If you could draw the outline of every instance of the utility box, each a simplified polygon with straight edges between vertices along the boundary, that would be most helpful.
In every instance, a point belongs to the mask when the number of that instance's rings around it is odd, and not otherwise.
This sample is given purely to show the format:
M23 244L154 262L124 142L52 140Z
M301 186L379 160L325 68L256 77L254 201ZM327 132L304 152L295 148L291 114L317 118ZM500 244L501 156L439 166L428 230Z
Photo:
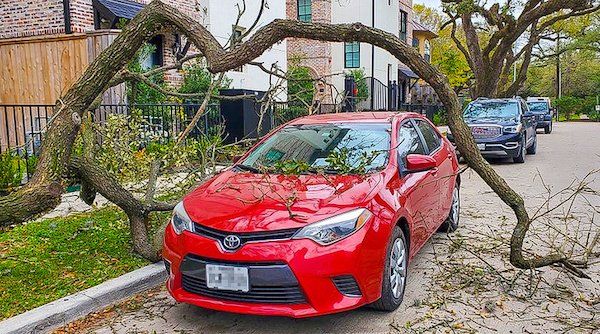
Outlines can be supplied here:
M263 136L268 133L271 127L271 110L266 110L263 116L261 129L257 132L261 109L261 104L255 101L262 99L266 92L243 89L227 89L219 91L221 96L255 96L253 97L241 98L232 100L223 98L220 102L220 111L225 123L225 143L232 143L247 138L257 138L257 134Z

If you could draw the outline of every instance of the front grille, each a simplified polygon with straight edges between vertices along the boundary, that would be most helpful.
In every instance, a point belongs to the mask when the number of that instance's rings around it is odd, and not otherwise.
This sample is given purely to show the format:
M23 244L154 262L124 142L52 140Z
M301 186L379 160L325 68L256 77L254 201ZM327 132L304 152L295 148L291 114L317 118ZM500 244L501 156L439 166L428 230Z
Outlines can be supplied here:
M298 230L297 228L262 232L230 232L213 229L194 222L194 233L213 239L218 240L222 245L223 239L229 235L235 235L239 237L241 241L241 245L240 246L248 242L270 241L275 240L282 240L291 239L292 237Z
M495 138L501 135L502 133L502 128L498 126L472 126L471 129L472 134L475 139L490 139Z
M292 286L251 286L250 291L246 292L219 290L211 289L207 287L205 278L194 277L186 275L182 275L182 285L183 289L191 293L213 298L240 302L278 304L300 304L307 303L304 296L298 285Z
M349 275L342 276L338 276L331 278L337 288L341 293L345 295L354 297L363 295L362 294L359 287L356 281L353 276Z

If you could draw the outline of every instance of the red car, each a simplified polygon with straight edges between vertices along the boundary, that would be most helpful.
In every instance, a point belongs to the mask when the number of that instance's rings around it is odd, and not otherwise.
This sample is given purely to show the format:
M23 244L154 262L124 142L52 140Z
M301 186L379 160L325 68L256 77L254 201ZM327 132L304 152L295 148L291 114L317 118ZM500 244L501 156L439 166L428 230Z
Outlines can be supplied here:
M303 317L329 314L368 305L381 310L392 311L402 303L406 282L408 263L431 236L439 229L453 231L459 223L459 173L454 148L425 117L412 113L364 112L313 116L297 119L274 131L231 166L186 196L176 207L165 234L163 255L168 273L167 289L177 301L217 310L249 314Z

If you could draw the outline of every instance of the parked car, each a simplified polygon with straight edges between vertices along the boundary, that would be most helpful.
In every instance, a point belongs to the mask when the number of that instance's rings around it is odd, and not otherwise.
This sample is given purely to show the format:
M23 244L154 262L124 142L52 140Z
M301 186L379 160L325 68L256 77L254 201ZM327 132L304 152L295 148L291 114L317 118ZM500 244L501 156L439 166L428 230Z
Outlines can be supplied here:
M510 158L517 163L524 163L526 154L536 154L537 147L536 120L534 114L529 111L526 103L521 97L509 98L495 99L479 98L468 104L463 113L463 119L470 128L481 154L485 157ZM454 143L454 136L449 131L448 139Z
M553 118L554 110L551 105L550 98L546 97L527 97L527 104L530 111L535 115L537 123L537 128L543 128L545 133L549 135L552 131L553 125Z
M453 231L459 224L459 173L454 148L426 118L414 113L369 113L322 114L297 119L274 131L231 166L186 196L176 207L165 233L163 255L168 273L167 289L176 300L215 310L262 315L305 317L345 311L369 304L378 310L392 311L402 304L409 262L437 229ZM276 171L283 165L301 171L290 175Z

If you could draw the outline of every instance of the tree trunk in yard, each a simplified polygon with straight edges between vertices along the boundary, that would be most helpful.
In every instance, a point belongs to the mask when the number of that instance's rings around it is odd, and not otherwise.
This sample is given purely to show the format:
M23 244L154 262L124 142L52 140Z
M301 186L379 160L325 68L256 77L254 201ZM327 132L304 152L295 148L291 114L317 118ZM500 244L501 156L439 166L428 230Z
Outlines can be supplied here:
M56 109L56 116L49 128L43 146L40 164L32 181L23 189L0 200L0 224L4 225L25 220L56 205L61 191L60 184L70 166L87 184L123 209L130 219L135 250L152 261L158 259L155 248L151 245L147 233L148 213L153 210L167 207L155 205L144 205L95 164L75 157L70 160L73 141L79 129L81 113L105 90L112 77L132 58L143 42L162 29L169 28L184 33L205 56L209 70L213 73L220 73L249 63L275 44L289 37L335 42L360 42L372 44L388 51L433 87L447 110L449 126L455 137L458 148L467 162L514 212L518 221L511 240L511 263L520 268L533 268L567 260L555 254L544 257L523 258L522 246L530 221L522 199L490 166L482 157L468 127L461 118L461 105L455 93L442 73L424 60L416 50L392 34L360 24L328 24L300 22L292 20L276 20L262 27L245 42L230 50L225 50L202 25L171 7L158 1L153 1L128 24L113 44L99 55L82 76L69 90Z

